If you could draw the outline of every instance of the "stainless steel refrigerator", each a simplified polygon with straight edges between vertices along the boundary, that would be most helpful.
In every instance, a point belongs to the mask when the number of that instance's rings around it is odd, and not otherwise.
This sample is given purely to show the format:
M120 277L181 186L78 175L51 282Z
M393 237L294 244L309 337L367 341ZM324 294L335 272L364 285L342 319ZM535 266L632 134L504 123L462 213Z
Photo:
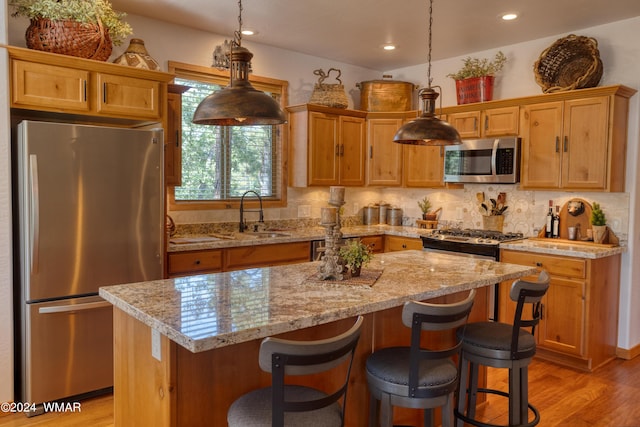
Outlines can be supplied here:
M143 130L31 121L23 121L18 126L16 144L16 180L15 195L18 203L18 234L16 252L18 268L16 282L19 330L17 335L20 367L16 401L40 403L107 389L113 385L113 357L112 306L97 295L100 286L158 279L163 275L164 193L163 180L163 130Z

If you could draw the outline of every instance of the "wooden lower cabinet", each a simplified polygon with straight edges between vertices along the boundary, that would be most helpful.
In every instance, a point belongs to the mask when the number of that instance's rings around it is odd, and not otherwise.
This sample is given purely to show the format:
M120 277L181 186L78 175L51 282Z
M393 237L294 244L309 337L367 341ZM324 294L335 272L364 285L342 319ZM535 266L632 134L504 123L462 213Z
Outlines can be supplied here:
M384 251L389 252L407 250L423 250L422 241L420 238L400 237L402 236L385 235L384 244Z
M384 236L380 235L374 236L367 236L359 237L362 243L371 247L373 253L381 253L385 251L385 241Z
M167 269L169 277L174 277L237 270L250 268L280 265L309 261L310 253L310 241L235 247L231 248L177 252L167 253Z
M223 258L223 271L228 271L259 267L263 267L290 264L302 262L308 262L310 257L310 241L299 242L237 247L224 249Z
M180 252L169 253L167 257L167 269L169 277L175 277L187 275L211 273L222 271L222 249L205 250Z
M253 340L198 353L193 353L161 334L160 340L161 360L152 357L152 345L151 328L119 309L114 307L114 426L155 426L159 427L224 426L228 409L234 400L245 393L269 385L272 377L260 369L258 362L260 339ZM353 363L347 396L346 427L358 427L368 425L368 411L369 397L365 371L366 359L372 350L395 345L409 345L411 330L403 325L401 319L402 306L389 309L366 314ZM281 338L308 340L327 338L348 329L355 319L349 318L324 325L307 328L280 335ZM422 411L397 408L394 412L394 424L422 425ZM485 318L486 288L479 288L469 321L477 321ZM425 338L431 346L450 341L453 336L428 334ZM466 298L467 292L436 298L431 302L449 303ZM321 387L325 377L305 379L307 385ZM479 385L486 385L485 374L483 369Z
M616 357L620 268L620 254L604 258L590 259L506 250L501 250L501 262L535 266L548 272L551 278L550 287L542 302L542 319L536 331L538 357L586 371L592 371ZM500 321L512 322L516 304L509 299L510 283L502 283L500 287Z

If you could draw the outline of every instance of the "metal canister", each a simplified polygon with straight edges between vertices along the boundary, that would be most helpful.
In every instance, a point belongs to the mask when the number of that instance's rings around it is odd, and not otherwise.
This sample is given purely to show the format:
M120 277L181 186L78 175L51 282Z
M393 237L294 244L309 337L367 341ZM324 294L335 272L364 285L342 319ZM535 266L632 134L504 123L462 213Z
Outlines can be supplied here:
M363 208L363 221L364 225L375 225L379 224L379 206L375 205L370 205Z
M387 220L387 211L390 205L387 203L381 202L379 206L379 223L382 224L386 224Z
M402 209L397 207L391 207L387 209L387 221L386 221L388 225L397 226L401 226L402 224Z
M413 109L413 94L417 86L408 82L389 80L386 75L383 80L376 80L357 83L356 85L361 91L361 110L374 112L403 111L407 111Z

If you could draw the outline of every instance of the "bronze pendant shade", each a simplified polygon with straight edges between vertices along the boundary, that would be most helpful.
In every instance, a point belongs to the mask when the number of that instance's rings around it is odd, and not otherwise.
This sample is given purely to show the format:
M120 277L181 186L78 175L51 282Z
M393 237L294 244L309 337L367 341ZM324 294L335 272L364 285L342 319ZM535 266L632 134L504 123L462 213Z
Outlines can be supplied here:
M286 114L275 99L263 92L256 90L249 81L249 72L250 64L253 54L247 49L241 46L242 10L242 5L240 0L239 29L236 33L236 39L232 43L230 54L230 84L224 88L207 96L198 106L191 121L196 124L207 125L234 126L265 125L275 125L286 123L287 119Z
M433 6L433 0L429 0L428 46L427 71L427 81L428 87L421 90L420 94L423 104L423 112L420 117L409 122L402 126L397 132L394 137L394 142L405 144L434 146L453 145L460 144L461 140L460 136L456 129L448 123L435 116L435 102L439 95L431 86L431 49L433 16L432 12Z
M460 136L456 129L449 123L438 118L435 114L435 101L440 95L430 87L421 90L420 95L423 101L423 113L420 117L409 122L402 126L396 133L394 137L394 142L416 145L439 146L460 144L461 140Z

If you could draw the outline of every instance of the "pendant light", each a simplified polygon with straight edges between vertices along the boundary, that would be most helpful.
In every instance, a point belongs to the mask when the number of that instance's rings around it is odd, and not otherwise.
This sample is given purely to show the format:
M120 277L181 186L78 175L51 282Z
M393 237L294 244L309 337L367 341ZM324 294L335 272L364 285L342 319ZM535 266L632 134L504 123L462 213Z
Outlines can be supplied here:
M432 47L431 43L432 35L432 26L433 22L432 11L433 0L429 0L428 50L428 66L427 77L428 87L420 90L419 94L423 103L423 112L420 117L409 122L402 126L396 133L393 140L398 143L407 144L432 146L455 145L461 143L460 135L454 127L445 121L438 118L435 114L435 102L439 95L431 86L431 55Z
M196 124L230 126L267 125L274 125L286 123L286 114L275 99L263 92L256 90L248 80L250 64L253 55L249 50L241 46L242 36L242 1L239 0L239 29L234 34L234 39L231 44L230 55L230 82L228 86L211 94L201 101L194 114L192 122Z

